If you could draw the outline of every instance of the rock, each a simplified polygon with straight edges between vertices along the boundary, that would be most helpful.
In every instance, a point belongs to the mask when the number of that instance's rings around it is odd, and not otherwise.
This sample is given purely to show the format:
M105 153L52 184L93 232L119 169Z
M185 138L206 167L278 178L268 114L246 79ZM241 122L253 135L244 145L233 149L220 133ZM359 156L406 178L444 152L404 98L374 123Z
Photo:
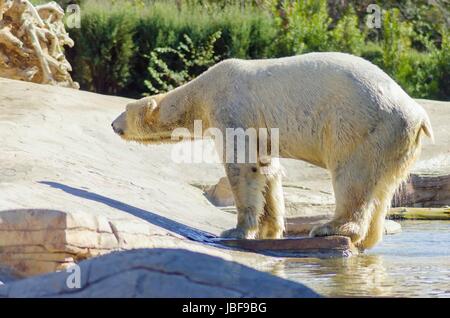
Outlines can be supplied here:
M419 160L417 161L412 170L413 174L425 176L426 175L442 176L450 174L450 129L448 129L448 125L450 116L450 103L430 100L417 100L417 102L423 106L431 120L433 130L435 139L433 144L430 140L423 140L423 148L421 152Z
M397 234L402 232L402 228L400 223L390 220L385 220L384 229L384 234L388 234L386 235L393 234Z
M113 232L111 223L104 217L93 216L82 212L70 213L53 210L13 210L0 212L0 263L15 269L20 275L29 276L63 269L78 260L97 255L120 248L120 243Z
M398 189L392 201L392 207L434 207L438 208L450 205L450 174L444 175L425 175L411 174L407 181Z
M214 248L201 243L233 226L235 221L233 215L225 215L206 200L201 190L190 185L195 177L215 175L216 179L223 171L223 167L207 165L201 169L187 165L178 164L170 160L172 145L166 145L145 147L124 142L111 131L110 122L123 110L129 99L102 95L65 88L31 83L0 78L0 134L2 138L0 145L0 215L2 219L0 226L0 265L7 266L22 275L28 276L57 270L84 259L117 250L156 247L178 247L219 256L228 259L232 257L247 264L271 262L270 258L231 252L223 248Z
M231 190L229 182L227 177L222 177L216 185L211 186L205 191L205 195L211 203L215 205L220 207L231 206L235 204L233 194Z
M327 191L302 185L302 182L290 183L286 182L283 187L286 211L286 217L291 218L296 217L315 218L319 217L326 218L331 218L334 212L335 205L334 196L332 191ZM323 186L323 190L328 188ZM329 181L331 185L331 180Z
M317 293L304 285L270 275L239 264L208 255L177 249L142 249L125 252L114 253L89 260L80 263L80 288L69 288L67 282L74 282L71 277L72 272L59 272L31 278L5 285L0 287L0 296L7 297L117 297L123 298L132 297L198 298L215 297L227 298L244 297L250 298L259 297L320 297Z
M323 224L332 218L321 216L320 215L316 217L304 217L286 218L286 231L288 236L299 236L308 235L314 226Z

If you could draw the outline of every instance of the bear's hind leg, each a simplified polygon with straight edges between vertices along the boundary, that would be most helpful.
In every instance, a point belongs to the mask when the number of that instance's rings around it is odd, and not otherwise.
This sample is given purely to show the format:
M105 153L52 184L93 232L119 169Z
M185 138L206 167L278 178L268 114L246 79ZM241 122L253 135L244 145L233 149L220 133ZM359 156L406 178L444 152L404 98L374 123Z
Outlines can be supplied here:
M282 238L285 227L284 221L285 209L284 199L282 187L282 176L281 167L276 163L274 163L269 166L265 166L261 167L263 173L266 175L267 179L266 189L264 194L265 198L264 214L262 216L260 220L258 238L263 239L278 239Z
M377 199L376 198L375 206L366 237L359 244L358 242L358 246L362 249L370 248L376 245L382 239L384 231L384 223L387 211L390 205L392 195L388 193L384 191L376 195Z
M265 203L264 194L266 183L266 177L259 172L256 164L225 164L226 173L229 180L236 204L237 212L237 224L236 228L224 231L220 236L225 238L248 239L256 238L259 228L259 221L263 213Z
M359 247L365 249L373 247L382 239L384 231L384 223L387 212L391 205L392 197L403 181L407 179L409 169L415 161L420 151L419 143L415 142L415 143L408 144L404 147L405 151L392 159L385 162L385 169L383 169L383 175L378 182L376 192L375 190L376 205L368 231L367 235L359 245Z
M336 199L336 209L334 218L330 222L314 227L311 231L309 236L313 237L337 235L350 237L353 243L357 245L366 236L374 209L375 209L374 202L371 200L364 199L364 197L353 188L351 188L355 191L351 191L357 196L352 195L348 197L349 200L353 200L355 202L349 203L342 199L340 200Z
M361 152L356 154L344 165L332 172L332 177L333 185L336 201L336 206L334 218L328 223L314 227L310 233L311 237L320 236L340 235L350 237L353 243L357 244L364 239L368 231L372 216L375 209L376 199L373 194L377 183L379 179L379 169L374 165L367 164L366 156Z

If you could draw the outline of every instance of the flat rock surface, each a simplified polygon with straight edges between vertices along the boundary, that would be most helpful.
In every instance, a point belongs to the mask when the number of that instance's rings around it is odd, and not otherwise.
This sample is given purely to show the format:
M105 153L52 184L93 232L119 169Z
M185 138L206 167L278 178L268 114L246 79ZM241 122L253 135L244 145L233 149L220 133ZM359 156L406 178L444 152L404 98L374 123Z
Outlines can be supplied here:
M9 80L0 78L0 132L2 139L0 146L0 210L27 209L40 209L84 212L94 216L100 215L112 220L129 216L155 223L154 216L163 216L187 226L216 234L234 225L234 220L210 204L199 189L190 185L194 175L215 171L217 176L223 171L219 165L186 164L181 166L171 160L171 145L149 146L125 142L113 133L110 125L113 119L124 110L129 99L107 96L69 89ZM156 226L175 231L176 224L162 218Z
M80 285L76 286L76 280L71 278L72 272L59 272L31 278L0 287L0 297L118 297L122 298L133 297L197 298L216 297L232 298L239 297L246 297L250 298L259 297L318 297L319 295L304 285L276 277L233 262L223 260L216 257L184 250L170 249L143 249L118 253L114 253L82 262L79 269Z

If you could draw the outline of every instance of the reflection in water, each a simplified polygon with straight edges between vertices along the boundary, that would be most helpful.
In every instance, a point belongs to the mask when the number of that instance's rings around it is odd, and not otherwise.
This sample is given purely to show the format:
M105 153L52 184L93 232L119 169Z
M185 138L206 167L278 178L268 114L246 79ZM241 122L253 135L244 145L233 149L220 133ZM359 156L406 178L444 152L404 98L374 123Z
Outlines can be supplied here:
M316 259L312 258L296 259L286 259L269 270L273 274L301 282L326 296L385 296L408 297L450 297L450 222L407 221L402 223L403 230L401 234L385 237L383 244L365 254L348 258Z
M318 292L328 296L358 296L367 295L380 296L390 294L393 281L389 276L384 266L382 257L378 255L363 255L349 258L311 259L309 261L303 260L286 260L284 264L285 266L285 277L299 281L304 283Z
M285 262L283 261L281 261L271 265L271 268L267 269L266 271L273 275L286 279L290 279L289 278L286 273L285 268ZM262 268L258 268L259 270L263 271L266 269Z

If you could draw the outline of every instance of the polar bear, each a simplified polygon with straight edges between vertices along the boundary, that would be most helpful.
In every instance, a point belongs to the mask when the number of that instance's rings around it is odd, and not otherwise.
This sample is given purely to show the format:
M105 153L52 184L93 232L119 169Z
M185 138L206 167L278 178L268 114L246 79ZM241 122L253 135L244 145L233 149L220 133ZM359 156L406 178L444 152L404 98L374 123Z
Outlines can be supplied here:
M334 219L312 229L310 236L347 235L360 249L371 248L382 239L384 219L394 191L407 176L408 170L419 154L422 133L433 139L431 124L425 110L402 90L391 78L375 65L359 57L342 53L310 53L302 55L277 59L249 60L231 59L220 62L194 80L167 93L144 98L128 105L125 111L112 124L114 131L124 139L147 143L169 142L174 128L183 127L192 130L194 119L202 120L204 126L217 128L223 131L228 128L279 128L278 157L303 160L328 170L331 176L336 202ZM222 232L223 237L245 239L281 238L284 230L284 206L280 166L277 160L255 162L225 162L225 171L230 183L238 211L236 228ZM262 168L270 173L260 173Z

